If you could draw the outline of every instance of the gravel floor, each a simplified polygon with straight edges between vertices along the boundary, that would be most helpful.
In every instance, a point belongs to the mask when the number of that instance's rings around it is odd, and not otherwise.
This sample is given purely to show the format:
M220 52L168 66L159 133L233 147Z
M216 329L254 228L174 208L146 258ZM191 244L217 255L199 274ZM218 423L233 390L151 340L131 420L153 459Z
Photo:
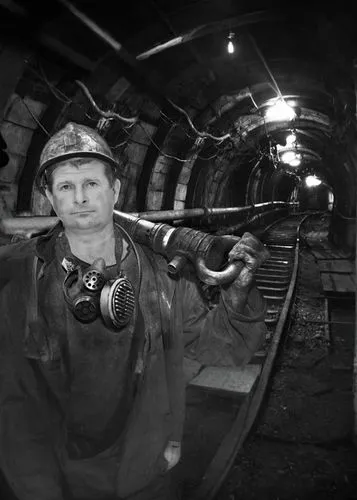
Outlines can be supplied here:
M353 415L352 410L352 368L336 372L332 362L330 338L324 324L315 323L325 319L325 302L322 293L318 267L312 254L302 245L296 300L291 316L290 326L286 335L284 349L279 356L269 395L255 427L217 496L217 500L278 500L357 499L357 451L352 444ZM325 230L328 218L320 222L321 231ZM317 232L316 222L311 226Z

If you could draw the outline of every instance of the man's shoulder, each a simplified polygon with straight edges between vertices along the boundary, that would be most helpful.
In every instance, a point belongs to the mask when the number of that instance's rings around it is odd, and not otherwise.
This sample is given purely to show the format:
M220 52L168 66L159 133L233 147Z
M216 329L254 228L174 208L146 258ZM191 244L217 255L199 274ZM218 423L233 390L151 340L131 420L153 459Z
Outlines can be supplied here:
M4 264L12 261L24 260L30 256L36 255L35 253L37 238L32 238L32 239L16 242L4 245L0 247L0 264Z
M151 263L153 265L160 270L167 271L167 266L168 262L166 258L159 254L153 251L153 249L147 246L137 242L135 242L137 249L138 247L141 251L140 253L142 258L143 254Z

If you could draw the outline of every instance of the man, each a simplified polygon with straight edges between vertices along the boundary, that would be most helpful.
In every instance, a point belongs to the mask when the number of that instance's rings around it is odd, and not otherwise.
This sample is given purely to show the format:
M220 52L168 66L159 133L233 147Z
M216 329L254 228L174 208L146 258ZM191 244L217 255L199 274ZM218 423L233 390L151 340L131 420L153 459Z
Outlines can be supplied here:
M69 123L48 141L42 152L36 182L50 202L60 221L48 234L0 248L0 309L2 314L0 344L0 468L18 500L111 499L128 498L138 500L173 498L167 488L167 471L179 461L184 415L184 384L183 363L184 351L204 364L242 365L248 361L265 336L265 302L253 284L254 272L268 256L267 249L254 237L247 232L230 253L230 260L243 260L244 268L235 282L222 288L220 303L210 310L201 297L193 276L186 269L177 281L169 278L165 259L131 240L130 235L113 221L113 209L120 193L120 181L116 176L117 166L107 142L93 130L77 123Z

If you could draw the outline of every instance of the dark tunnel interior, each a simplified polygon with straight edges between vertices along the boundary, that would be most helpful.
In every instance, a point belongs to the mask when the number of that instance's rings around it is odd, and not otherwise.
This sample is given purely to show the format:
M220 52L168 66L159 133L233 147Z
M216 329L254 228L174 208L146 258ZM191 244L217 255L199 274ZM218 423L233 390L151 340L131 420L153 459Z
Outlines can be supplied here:
M98 10L95 2L77 2L72 10L68 2L54 2L53 11L37 2L18 1L1 2L2 26L2 55L4 67L9 62L1 104L3 115L2 134L6 142L9 161L1 170L3 215L25 212L47 215L49 209L32 186L39 153L48 136L69 120L95 126L105 136L123 166L121 196L117 208L126 211L166 210L202 207L225 207L276 201L297 201L307 209L331 212L330 238L337 244L353 250L356 188L355 72L356 38L353 15L333 7L324 11L306 10L303 17L289 15L289 9L261 9L259 4L242 7L231 1L218 2L135 2L113 19L114 3L106 2ZM319 186L307 188L304 177L315 174L323 183ZM127 122L99 114L97 109L129 118ZM79 85L78 81L85 85L93 102ZM228 41L233 45L232 53L228 52Z
M283 460L296 443L289 439L279 444L274 427L282 414L282 432L290 433L286 420L294 421L294 432L303 434L302 445L308 444L308 458L300 460L307 469L314 453L331 475L337 472L352 490L350 469L341 461L330 465L328 455L330 448L344 454L346 442L345 429L334 439L333 429L328 441L322 439L311 442L303 433L303 417L318 421L313 408L302 404L300 381L310 397L315 387L308 381L313 372L328 377L316 389L324 418L330 419L326 401L342 379L340 397L357 391L356 358L354 362L355 380L351 391L351 358L347 368L328 358L339 342L322 343L322 335L344 335L352 356L352 328L356 328L354 293L350 291L329 305L318 280L329 265L337 267L336 275L355 279L357 177L357 16L352 4L326 3L321 6L257 1L215 0L133 0L129 2L85 0L0 0L0 249L11 240L5 224L20 220L19 240L45 234L44 225L57 214L35 183L41 152L48 139L70 122L90 126L106 140L120 168L120 192L115 207L116 212L157 222L162 236L170 224L188 238L201 232L229 238L251 231L259 237L280 218L289 220L281 231L282 244L264 240L272 249L269 263L260 271L260 285L271 301L264 309L269 322L280 314L294 314L296 336L283 341L290 362L279 366L285 374L301 363L297 377L277 390L277 408L272 419L267 455L259 456L262 433L258 435L258 452L251 461L226 459L237 473L269 466L283 483L292 470L287 460L283 465L270 462L269 449L283 445ZM212 408L231 424L233 413L241 403L221 396L212 403L211 396L194 394L187 404L197 420L201 419L218 442L226 440L216 429ZM311 217L305 239L301 238L302 264L290 276L307 281L296 293L285 280L285 265L290 265L296 242L288 239L296 234L297 214ZM250 484L255 485L255 475L249 478L246 497L239 497L240 475L234 493L220 497L224 500L278 500L299 500L288 481L288 494L277 497L268 483L267 496L250 496ZM336 262L323 262L318 269L318 257L308 254L313 237L327 240L337 253ZM349 500L357 497L325 496L318 489L303 499ZM179 248L178 267L193 264L185 244ZM297 302L292 309L280 309L283 292ZM191 432L204 448L209 443L200 427ZM27 216L41 224L31 232L24 221ZM142 239L154 247L157 242L147 230ZM348 408L341 407L341 421L351 409L350 399ZM253 361L263 367L258 348ZM311 285L311 294L302 298L299 294ZM319 487L320 469L312 471ZM295 471L300 487L306 480ZM292 399L292 411L285 402L284 397ZM229 330L231 323L225 319L220 322ZM205 495L187 500L212 499ZM311 320L307 307L315 308ZM276 339L269 329L267 340ZM203 292L211 291L211 281Z

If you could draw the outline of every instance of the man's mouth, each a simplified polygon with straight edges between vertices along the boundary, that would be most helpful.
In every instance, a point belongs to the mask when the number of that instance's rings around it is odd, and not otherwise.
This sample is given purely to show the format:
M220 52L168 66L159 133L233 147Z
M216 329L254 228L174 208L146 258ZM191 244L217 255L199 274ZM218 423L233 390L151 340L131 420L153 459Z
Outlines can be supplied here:
M77 212L73 212L74 215L79 215L92 213L95 211L79 211Z

